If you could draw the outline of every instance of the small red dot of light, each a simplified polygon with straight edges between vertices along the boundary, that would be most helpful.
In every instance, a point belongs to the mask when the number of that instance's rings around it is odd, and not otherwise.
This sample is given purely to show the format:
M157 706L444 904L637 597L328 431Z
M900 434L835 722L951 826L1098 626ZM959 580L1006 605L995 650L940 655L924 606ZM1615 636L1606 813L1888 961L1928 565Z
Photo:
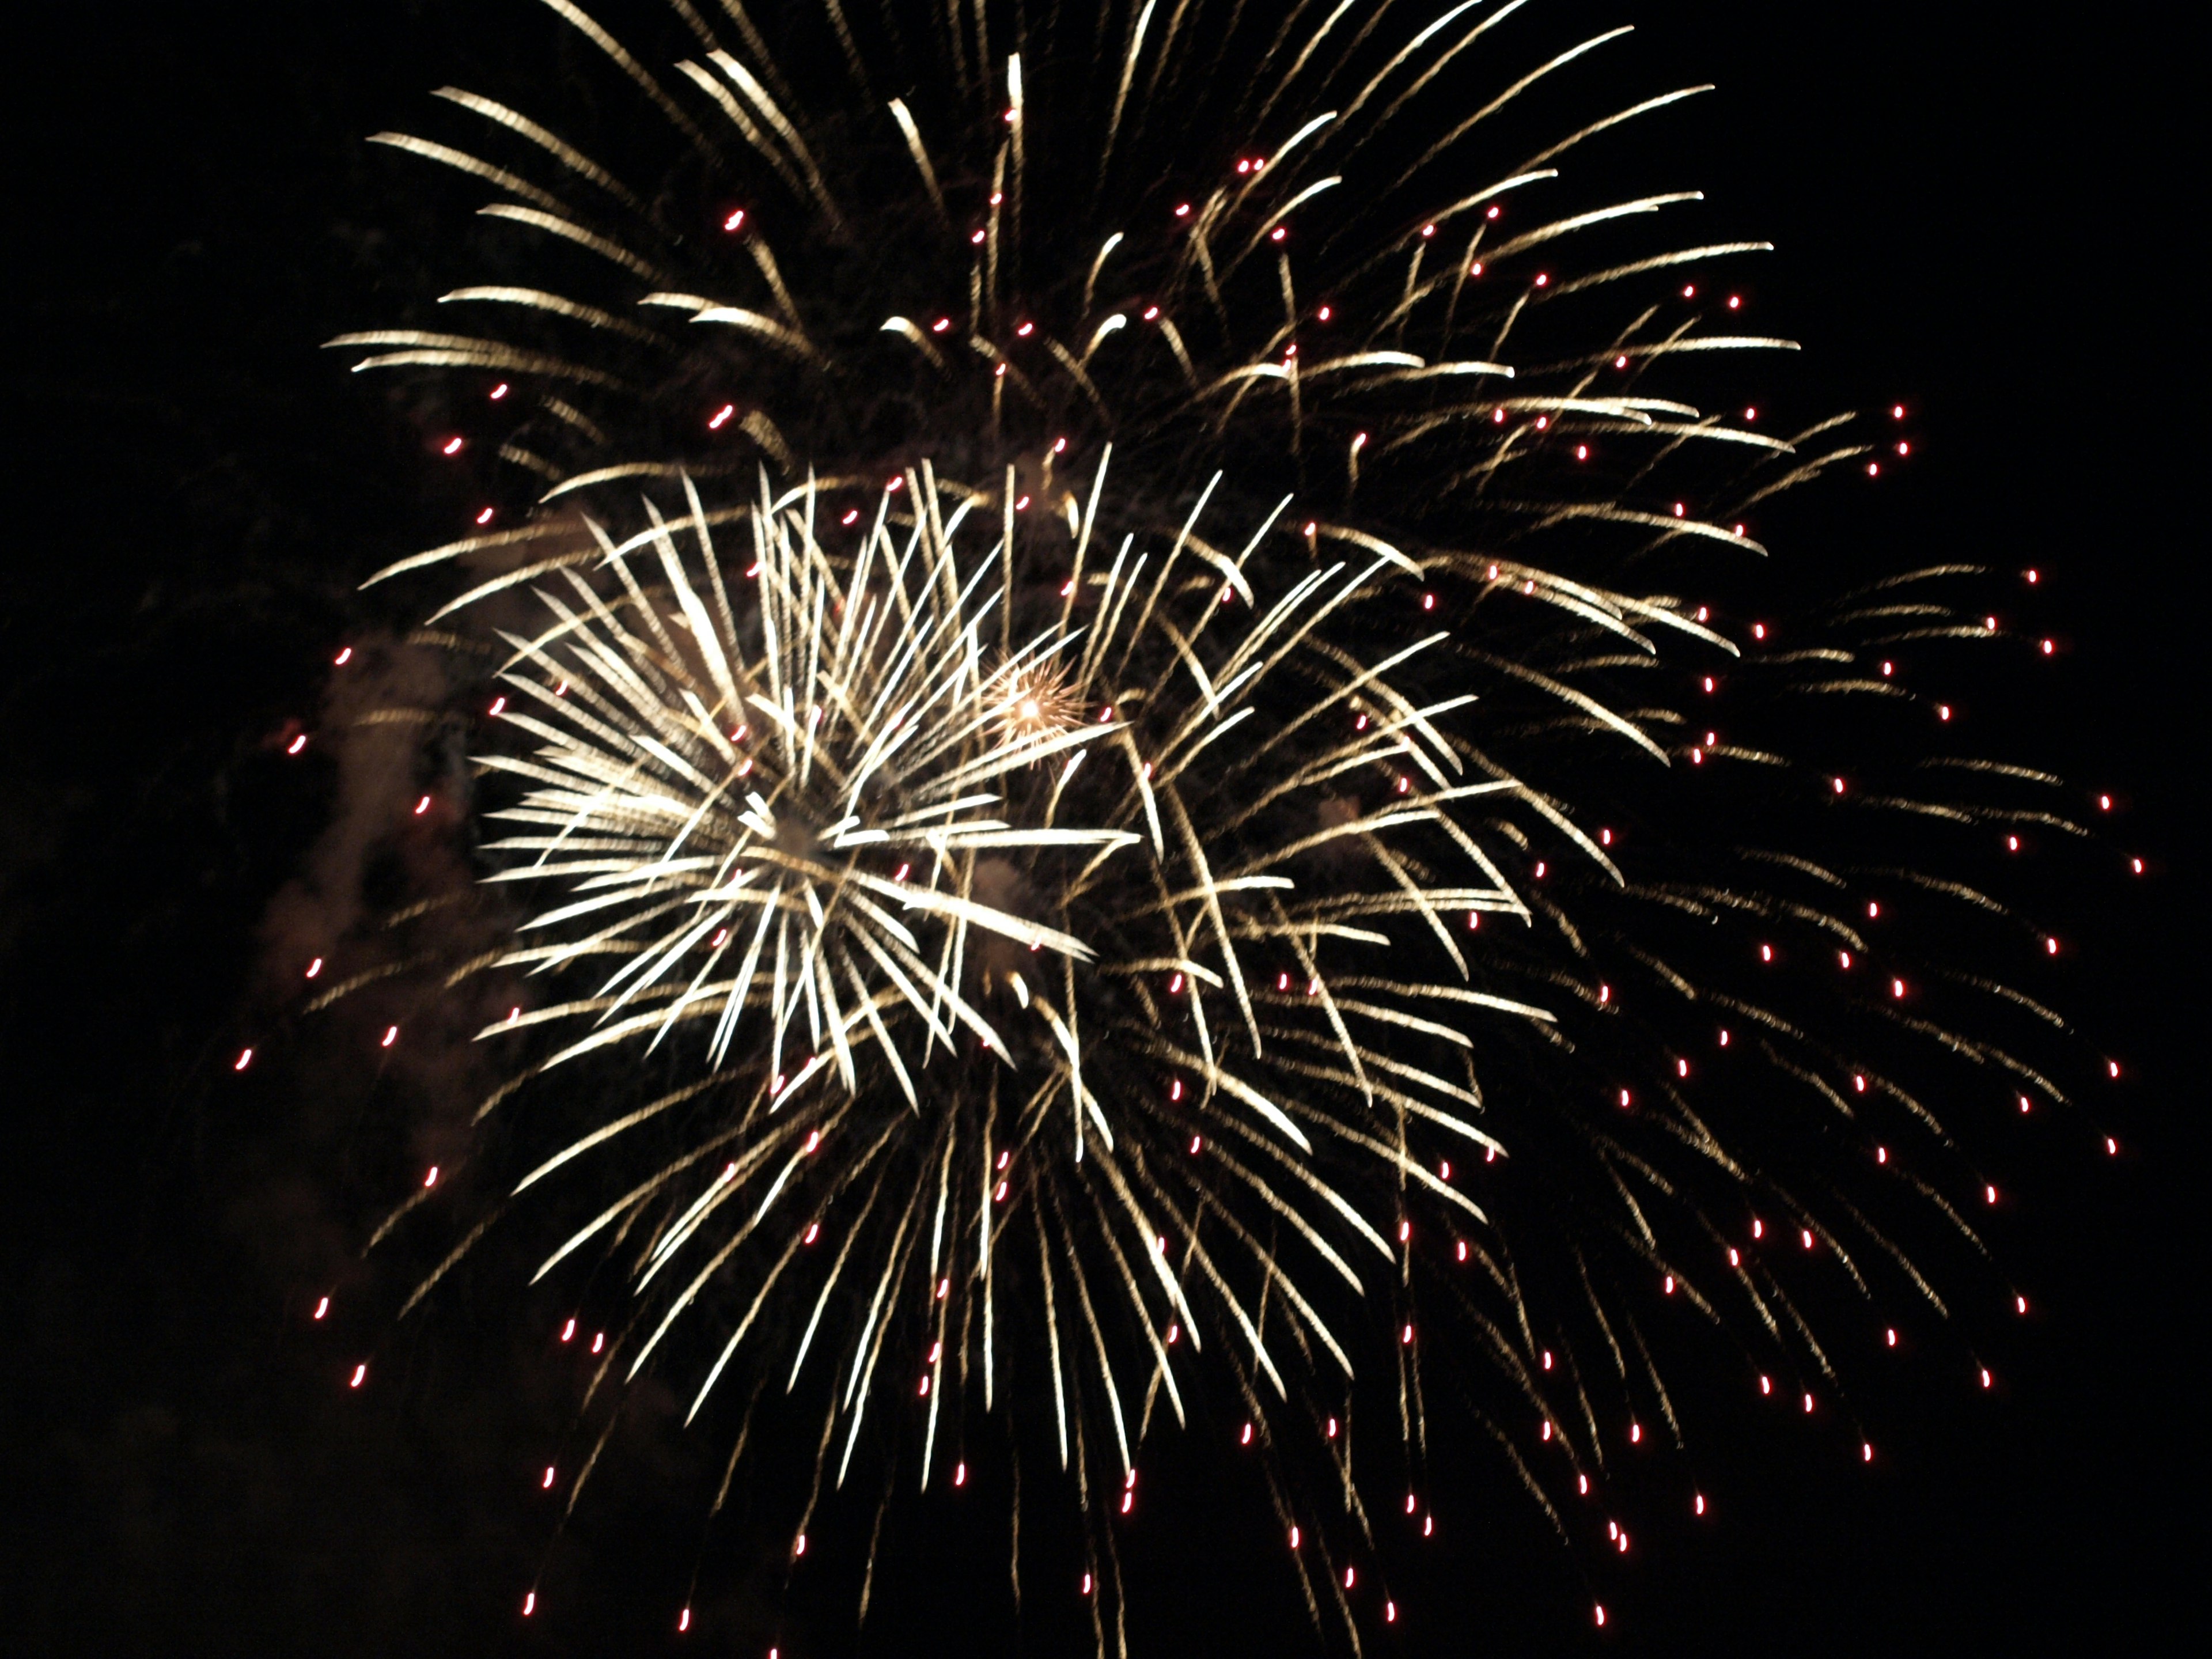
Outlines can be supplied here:
M487 506L476 515L474 522L480 526L489 525L493 519L495 509Z
M1326 323L1332 319L1333 313L1333 307L1324 305L1319 308L1316 314L1318 320Z
M710 430L718 430L730 421L734 413L734 405L726 404L709 418L708 424Z
M489 399L495 401L501 400L507 396L510 389L508 383L501 382L494 386L489 394Z
M1756 422L1758 412L1756 406L1747 406L1744 412L1744 417L1747 422Z
M1160 313L1160 308L1157 306L1147 307L1142 314L1144 320L1150 321L1157 319Z
M1175 216L1179 218L1188 216L1191 210L1190 204L1185 203L1178 205L1175 210Z
M1893 406L1892 414L1893 419L1901 420L1905 416L1905 410L1904 405L1899 404Z
M343 665L349 662L353 653L353 648L349 647L342 649L334 659L334 665Z
M285 751L288 756L295 756L301 752L307 745L307 740L306 734L302 733L295 737L287 746Z
M448 456L457 455L464 448L464 440L458 435L448 440L442 447L442 453Z
M1740 295L1730 295L1727 301L1727 307L1732 311L1741 308L1741 301Z
M735 232L741 228L746 216L744 210L735 210L726 216L723 222L723 229L726 232Z
M1867 475L1871 477L1879 476L1880 467L1878 463L1869 462L1866 467Z
M1549 278L1547 273L1539 273L1534 279L1534 285L1538 288L1542 288L1547 286Z
M1286 228L1278 226L1269 233L1271 240L1279 243L1286 238Z
M848 527L856 523L859 517L858 508L848 510L840 521L843 526Z
M1469 275L1474 277L1480 277L1483 273L1483 262L1476 261L1470 265Z
M981 245L986 240L987 234L984 230L979 228L971 234L970 240L972 245Z
M1433 237L1437 227L1432 223L1424 226L1419 234L1424 238L1429 238Z
M1494 222L1500 217L1503 210L1500 206L1493 204L1487 209L1486 215L1487 220Z
M2036 585L2039 580L2039 574L2038 570L2032 568L2025 572L2025 580L2031 585Z
M1577 445L1576 452L1576 459L1579 461L1586 461L1589 453L1587 445Z
M250 1065L255 1050L249 1047L241 1050L234 1063L234 1070L242 1072Z

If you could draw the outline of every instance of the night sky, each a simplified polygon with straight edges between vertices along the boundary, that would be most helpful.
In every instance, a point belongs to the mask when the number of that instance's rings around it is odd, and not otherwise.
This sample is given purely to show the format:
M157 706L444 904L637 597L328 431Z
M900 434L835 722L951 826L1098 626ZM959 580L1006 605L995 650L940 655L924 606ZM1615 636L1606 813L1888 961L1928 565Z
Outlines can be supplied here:
M459 503L409 408L316 347L429 292L453 218L410 200L416 170L361 143L498 46L468 15L551 28L525 0L59 8L11 45L8 391L11 510L0 611L0 1649L25 1653L449 1654L659 1652L697 1552L704 1452L672 1428L640 1430L547 1571L559 1603L526 1628L514 1615L549 1536L530 1477L571 1395L520 1304L479 1279L404 1340L306 1319L319 1290L388 1308L358 1251L371 1201L347 1176L359 1150L358 1079L301 1036L296 988L270 966L319 835L344 805L328 767L287 761L283 741L324 715L334 651L410 620L422 594L358 595L369 570L451 535ZM1585 1568L1509 1492L1475 1491L1392 1652L2014 1655L2175 1651L2189 1560L2204 1559L2202 1212L2204 670L2200 588L2203 332L2199 256L2184 256L2202 191L2202 90L2179 84L2197 46L2132 3L2051 16L1881 0L1851 8L1577 0L1552 39L1589 20L1640 25L1627 70L1648 89L1711 78L1722 90L1661 131L1668 174L1709 191L1717 228L1781 245L1756 277L1762 322L1808 342L1789 393L1804 406L1909 404L1920 453L1896 477L1793 510L1814 556L1869 574L1956 557L2048 573L2017 615L2065 649L1965 710L1976 748L2118 796L2111 847L2151 860L2148 879L2052 878L2041 908L2069 945L2063 1005L2128 1076L2099 1107L2125 1155L2100 1158L2087 1121L2051 1113L1988 1146L2011 1194L1989 1236L2036 1312L1988 1338L1997 1390L1909 1365L1856 1401L1884 1448L1878 1467L1692 1382L1688 1403L1717 1523L1654 1528L1630 1571L1606 1569L1614 1625L1592 1633ZM1133 1557L1140 1653L1312 1650L1286 1570L1204 1524L1210 1465L1169 1459ZM1004 1540L944 1526L889 1552L863 1652L1085 1651L1066 1607L1006 1604ZM854 1651L831 1593L786 1597L738 1524L696 1652ZM246 1042L299 1051L265 1073L230 1070ZM344 1368L374 1347L380 1387L349 1394Z

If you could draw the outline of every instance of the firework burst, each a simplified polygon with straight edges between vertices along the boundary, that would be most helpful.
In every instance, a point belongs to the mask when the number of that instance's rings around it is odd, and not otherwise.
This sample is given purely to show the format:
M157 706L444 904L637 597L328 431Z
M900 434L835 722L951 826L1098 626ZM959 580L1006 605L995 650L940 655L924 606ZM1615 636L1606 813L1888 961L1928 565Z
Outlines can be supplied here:
M962 1481L987 1422L1039 1423L1087 1515L1085 1583L1103 1645L1140 1449L1164 1415L1254 1439L1316 1620L1388 1622L1386 1514L1431 1534L1429 1348L1521 1483L1565 1529L1596 1529L1609 1459L1683 1433L1648 1330L1673 1307L1742 1338L1759 1389L1831 1396L1842 1376L1814 1322L1841 1298L1772 1257L1784 1237L1868 1304L1948 1311L1916 1255L1997 1188L1959 1153L1927 1097L1948 1064L2008 1104L2066 1097L1997 1025L2063 1024L2002 971L1961 969L1960 915L2057 949L1968 878L1931 867L1926 836L2078 835L2039 775L1945 754L1951 708L1904 689L1899 657L2005 632L1955 604L1974 570L1949 565L1883 581L1775 630L1747 608L1760 504L1823 471L1906 456L1832 421L1787 437L1702 406L1697 365L1790 343L1741 331L1741 298L1705 275L1763 245L1636 242L1693 193L1574 199L1565 163L1681 92L1526 137L1528 108L1612 34L1522 60L1498 9L1101 7L1081 20L984 3L808 12L775 53L734 0L715 18L682 3L665 52L623 44L568 0L546 0L671 142L657 188L640 189L506 101L443 88L475 139L377 138L489 185L505 279L442 296L496 329L356 333L362 368L435 374L498 411L486 530L380 572L461 565L473 580L446 608L503 641L487 890L530 896L513 945L457 972L522 978L533 1001L481 1034L516 1057L480 1122L531 1095L593 1103L501 1140L511 1194L574 1217L539 1274L611 1263L624 1307L607 1365L672 1379L695 1419L731 1395L740 1450L764 1386L812 1382L822 1447L793 1535L864 1456L922 1485ZM1351 1452L1354 1409L1393 1426Z

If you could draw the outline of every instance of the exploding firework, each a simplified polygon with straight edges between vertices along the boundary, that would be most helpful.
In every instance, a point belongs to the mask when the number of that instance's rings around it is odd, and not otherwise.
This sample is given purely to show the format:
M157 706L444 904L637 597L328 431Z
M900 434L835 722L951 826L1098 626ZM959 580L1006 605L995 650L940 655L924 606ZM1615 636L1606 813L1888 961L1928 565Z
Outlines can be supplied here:
M1710 413L1692 371L1716 354L1780 350L1707 276L1762 245L1634 241L1692 194L1575 198L1568 165L1686 92L1526 134L1595 40L1523 59L1500 8L1132 6L1032 21L1018 5L823 7L774 52L736 0L656 52L551 0L671 152L642 189L503 100L442 88L474 137L377 139L488 184L503 279L444 295L489 332L381 330L336 341L489 402L445 453L499 457L477 523L526 516L393 565L471 571L445 610L501 641L496 721L483 735L489 895L525 895L510 945L454 968L529 988L481 1037L511 1058L471 1179L528 1199L463 1229L410 1307L504 1214L564 1216L539 1277L597 1264L614 1377L653 1370L742 1451L766 1388L807 1401L820 1448L792 1537L861 1461L922 1487L966 1483L969 1458L1036 1436L1085 1512L1083 1582L1103 1646L1121 1618L1118 1549L1144 1443L1167 1423L1251 1444L1317 1622L1394 1622L1389 1553L1434 1531L1431 1442L1468 1419L1562 1529L1626 1553L1606 1490L1620 1459L1684 1436L1660 1360L1685 1321L1740 1332L1748 1389L1834 1401L1848 1367L1818 1330L1948 1311L1918 1260L1998 1191L1958 1150L1929 1099L2065 1100L2010 1033L2059 1018L1969 951L2057 953L1960 866L1972 848L2081 830L2039 797L2056 779L1944 753L1953 709L1904 688L1900 657L2005 635L1996 617L1960 613L1967 567L1911 572L1775 626L1747 610L1759 505L1820 472L1906 457L1902 408L1879 447L1840 421L1772 436L1753 407Z

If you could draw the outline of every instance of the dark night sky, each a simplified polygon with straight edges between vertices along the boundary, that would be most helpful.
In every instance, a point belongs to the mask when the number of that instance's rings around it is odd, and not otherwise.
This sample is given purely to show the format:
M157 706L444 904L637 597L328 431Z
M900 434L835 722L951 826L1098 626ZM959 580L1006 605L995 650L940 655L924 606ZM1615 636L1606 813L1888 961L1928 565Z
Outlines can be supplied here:
M300 1297L343 1250L353 1213L327 1190L337 1139L302 1072L287 1093L232 1077L228 1056L283 1018L258 976L261 918L330 810L269 739L317 708L331 647L377 618L351 592L362 574L441 535L449 515L404 428L315 346L392 314L440 221L402 221L403 172L358 141L405 116L445 72L449 6L416 0L70 8L14 44L9 205L12 519L0 603L0 1648L29 1653L657 1651L696 1536L655 1491L688 1489L680 1445L643 1444L561 1571L568 1617L519 1633L512 1611L544 1534L516 1476L551 1415L496 1302L467 1303L399 1359L406 1377L372 1401L337 1389L338 1350L301 1325ZM2191 1559L2203 1560L2201 1340L2202 993L2204 652L2192 603L2204 532L2180 503L2202 478L2202 279L2183 251L2202 192L2201 90L2179 82L2200 48L2133 0L2050 18L1884 0L1844 9L1712 0L1614 0L1583 12L1641 24L1639 75L1718 80L1710 108L1668 131L1675 173L1705 185L1723 221L1782 245L1759 282L1771 318L1809 343L1797 386L1813 401L1910 400L1926 455L1859 530L1869 570L1954 555L2051 572L2034 615L2069 645L2037 690L1980 713L1986 747L2123 795L2118 842L2155 858L2155 879L2048 895L2077 952L2068 994L2085 1030L2130 1062L2118 1164L2085 1158L2081 1132L2039 1124L1998 1158L2018 1196L1992 1236L2039 1310L1991 1350L2006 1386L1990 1399L1929 1378L1863 1403L1886 1449L1870 1477L1823 1446L1748 1425L1713 1467L1727 1525L1650 1543L1602 1643L1589 1634L1579 1569L1508 1512L1461 1540L1458 1625L1406 1633L1405 1651L2009 1655L2172 1650ZM1014 1629L994 1612L966 1625L944 1582L958 1540L902 1557L870 1627L871 1651L1000 1651ZM1261 1650L1239 1601L1169 1572L1148 1651ZM707 1650L753 1654L773 1593L754 1584ZM483 0L538 28L522 0Z

